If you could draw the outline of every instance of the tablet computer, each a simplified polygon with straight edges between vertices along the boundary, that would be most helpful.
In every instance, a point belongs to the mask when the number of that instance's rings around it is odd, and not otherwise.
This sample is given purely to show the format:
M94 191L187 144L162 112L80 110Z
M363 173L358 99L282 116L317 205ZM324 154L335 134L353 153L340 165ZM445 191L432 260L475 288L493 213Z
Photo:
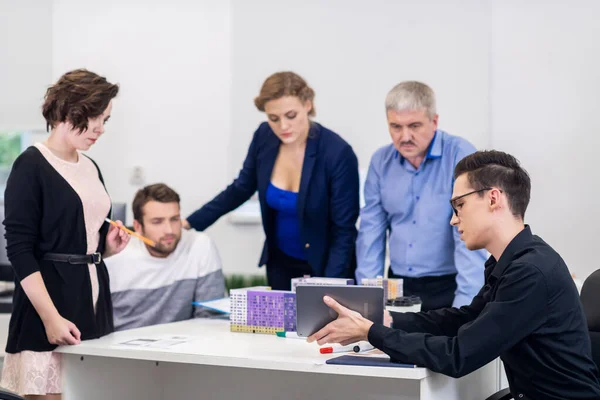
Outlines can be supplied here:
M356 355L344 355L326 360L326 364L341 365L375 366L380 367L390 367L413 368L417 368L417 365L409 364L399 363L390 359L391 358L385 357L362 356Z
M383 324L384 308L384 287L366 286L314 286L301 284L296 287L296 328L298 336L307 337L316 332L337 318L337 313L326 305L323 300L323 296L329 296L345 307L357 312L367 319L379 324Z

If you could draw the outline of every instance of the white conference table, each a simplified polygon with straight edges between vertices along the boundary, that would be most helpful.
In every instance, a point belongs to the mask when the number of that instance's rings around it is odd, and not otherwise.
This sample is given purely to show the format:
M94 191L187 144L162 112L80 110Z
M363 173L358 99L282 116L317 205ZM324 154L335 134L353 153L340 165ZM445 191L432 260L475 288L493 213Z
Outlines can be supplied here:
M61 347L57 351L64 353L64 400L103 400L107 399L148 400L181 399L232 399L257 400L285 398L300 399L407 399L484 400L498 389L498 362L493 362L463 378L455 379L434 373L424 368L398 368L326 365L325 360L342 354L320 355L316 344L308 344L303 340L282 338L272 335L229 332L229 321L196 319L181 322L118 332L96 340L86 341L77 346ZM127 341L144 338L155 339L178 335L187 336L191 340L165 348L136 347L122 344Z

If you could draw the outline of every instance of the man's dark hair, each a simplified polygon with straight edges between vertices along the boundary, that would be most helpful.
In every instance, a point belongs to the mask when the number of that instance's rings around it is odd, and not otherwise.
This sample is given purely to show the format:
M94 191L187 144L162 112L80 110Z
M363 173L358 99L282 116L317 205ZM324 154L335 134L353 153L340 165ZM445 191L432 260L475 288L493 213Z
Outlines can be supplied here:
M491 150L489 151L478 151L462 159L455 167L454 176L455 179L466 173L469 183L474 190L480 190L491 187L495 187L500 189L506 194L512 214L515 216L519 216L523 219L530 200L531 184L530 178L527 172L521 167L519 162L514 156L500 151ZM484 196L482 191L479 196Z
M163 183L159 183L144 187L137 192L134 198L132 207L134 219L143 225L143 208L149 201L156 201L162 203L166 203L175 202L180 203L180 196L172 189Z

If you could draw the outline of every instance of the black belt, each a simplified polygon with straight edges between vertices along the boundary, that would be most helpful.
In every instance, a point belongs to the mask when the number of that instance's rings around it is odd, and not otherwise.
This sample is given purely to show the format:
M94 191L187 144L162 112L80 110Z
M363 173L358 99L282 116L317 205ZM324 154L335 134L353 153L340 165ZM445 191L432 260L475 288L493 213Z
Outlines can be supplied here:
M457 274L456 273L452 274L435 276L410 277L398 275L392 272L394 279L403 279L403 281L410 281L418 283L425 283L423 284L442 281L447 281L454 280Z
M70 264L100 264L102 260L101 254L97 252L97 253L86 255L67 254L55 253L46 253L43 257L44 261L45 260L60 262L66 262Z

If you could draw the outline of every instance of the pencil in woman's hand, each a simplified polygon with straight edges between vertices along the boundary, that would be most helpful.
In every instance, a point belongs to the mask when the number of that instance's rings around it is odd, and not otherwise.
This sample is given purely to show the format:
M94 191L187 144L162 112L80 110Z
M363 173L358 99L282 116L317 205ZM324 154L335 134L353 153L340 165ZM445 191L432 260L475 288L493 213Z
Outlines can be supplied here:
M150 239L138 234L135 232L129 229L124 226L120 225L106 217L105 221L115 226L131 235L136 237L138 238L148 245L154 247L156 247L156 243Z

